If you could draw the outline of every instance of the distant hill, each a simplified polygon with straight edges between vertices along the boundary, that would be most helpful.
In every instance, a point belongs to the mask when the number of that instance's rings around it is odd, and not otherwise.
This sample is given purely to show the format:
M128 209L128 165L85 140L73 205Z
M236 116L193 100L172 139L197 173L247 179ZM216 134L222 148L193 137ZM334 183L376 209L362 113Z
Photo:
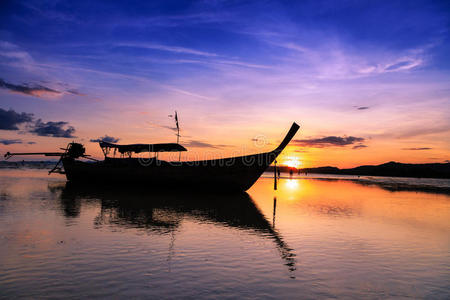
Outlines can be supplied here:
M305 168L300 170L301 172L329 174L356 175L383 176L400 177L432 178L450 178L450 163L413 164L407 164L395 162L390 162L379 165L369 165L346 169L341 169L333 167Z
M312 168L304 168L300 169L301 173L338 174L343 175L357 175L378 176L401 177L430 178L450 178L450 163L411 164L407 164L395 162L389 162L378 165L368 165L345 169L340 169L336 167L329 166ZM282 166L280 169L281 172L289 172L292 168ZM273 171L273 167L270 167L268 171ZM295 173L298 170L293 169Z

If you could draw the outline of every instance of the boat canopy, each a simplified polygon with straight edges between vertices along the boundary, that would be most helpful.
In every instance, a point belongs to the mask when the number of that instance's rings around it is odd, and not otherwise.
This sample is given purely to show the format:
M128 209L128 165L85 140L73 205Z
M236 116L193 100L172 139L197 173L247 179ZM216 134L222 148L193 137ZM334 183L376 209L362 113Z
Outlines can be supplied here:
M110 143L104 141L100 141L99 143L102 150L108 152L112 149L116 150L122 154L134 152L134 153L149 152L174 152L187 151L187 149L181 145L176 143L171 143L149 144L135 144L121 145Z

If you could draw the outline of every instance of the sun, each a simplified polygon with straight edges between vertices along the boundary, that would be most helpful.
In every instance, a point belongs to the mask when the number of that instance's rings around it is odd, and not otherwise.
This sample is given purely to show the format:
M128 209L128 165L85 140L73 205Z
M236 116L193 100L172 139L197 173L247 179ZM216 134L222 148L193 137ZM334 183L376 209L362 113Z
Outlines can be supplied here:
M296 157L286 157L286 158L283 162L284 165L293 168L299 168L301 165L301 161Z

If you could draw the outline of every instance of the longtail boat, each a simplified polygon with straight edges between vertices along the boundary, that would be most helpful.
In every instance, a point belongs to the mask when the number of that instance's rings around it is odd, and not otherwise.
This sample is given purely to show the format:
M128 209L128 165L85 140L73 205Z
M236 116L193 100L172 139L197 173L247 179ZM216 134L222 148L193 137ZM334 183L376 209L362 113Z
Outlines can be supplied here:
M65 152L31 153L6 153L4 157L9 158L15 155L33 155L60 156L60 160L49 173L59 170L66 175L68 182L80 182L96 184L122 184L126 183L141 184L147 186L183 186L209 188L218 188L229 191L245 191L249 189L289 143L299 129L299 125L293 123L289 131L279 146L273 151L249 155L209 160L187 161L169 161L159 160L157 156L158 152L180 152L188 150L178 143L152 144L141 144L121 145L100 141L99 143L104 155L104 160L96 160L85 154L85 149L83 145L75 142L69 143L66 148L61 148ZM132 153L141 153L144 152L156 153L155 157L150 158L132 157ZM112 151L121 153L119 158L108 156ZM63 165L64 171L59 168L59 164ZM91 161L80 160L84 158Z

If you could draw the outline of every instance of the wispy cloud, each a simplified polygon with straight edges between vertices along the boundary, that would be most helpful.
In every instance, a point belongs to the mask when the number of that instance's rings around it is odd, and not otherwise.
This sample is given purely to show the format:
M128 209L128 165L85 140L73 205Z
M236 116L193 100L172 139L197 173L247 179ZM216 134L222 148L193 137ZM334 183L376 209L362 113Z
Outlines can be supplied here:
M85 94L73 89L68 89L70 90L66 90L66 92L77 96L81 96L85 97L89 95Z
M414 147L412 148L402 148L402 150L408 150L417 151L426 150L430 150L433 148L425 147Z
M361 137L345 136L341 137L337 136L327 136L327 137L308 139L301 139L293 140L293 143L300 146L317 148L332 147L338 146L339 147L350 145L360 142L364 142L366 140Z
M308 47L289 40L296 38L292 37L285 38L286 42L262 39L270 45L284 49L288 52L280 56L280 60L285 62L289 67L298 66L304 71L308 71L309 77L319 79L352 79L379 75L385 73L407 71L426 64L425 56L431 45L426 44L421 47L411 49L397 52L391 51L374 46L371 50L357 52L351 47L346 44L335 37L321 36L323 42L320 46Z
M0 79L0 88L6 89L12 92L36 97L40 98L53 97L61 96L62 92L37 84L33 85L23 84L22 85L12 84L7 82L2 79Z
M31 96L44 99L53 99L61 96L65 94L69 94L84 97L88 96L87 95L78 91L74 89L61 90L57 90L40 84L33 83L27 84L29 83L21 84L13 84L6 81L0 78L0 88L5 89L13 93L16 93L28 96Z
M32 65L36 62L34 60L28 52L24 50L20 47L14 44L7 41L0 41L0 61L3 61L8 64L16 64L22 68L30 70Z
M368 146L363 144L359 144L354 146L353 145L352 149L360 149L368 147Z
M119 44L115 44L115 46L124 47L129 47L147 49L163 51L175 53L180 54L188 54L193 55L210 57L214 57L219 56L215 53L214 53L188 48L177 46L172 46L160 44L144 43L117 43Z
M424 62L420 59L416 58L417 59L412 58L412 59L403 60L384 66L384 71L391 72L395 71L408 70L418 66L422 64Z
M0 144L6 145L17 144L21 144L22 142L22 140L18 139L0 139Z
M209 148L220 149L226 147L228 147L228 145L225 145L221 144L215 145L208 143L196 140L191 140L183 144L184 146L196 148Z

